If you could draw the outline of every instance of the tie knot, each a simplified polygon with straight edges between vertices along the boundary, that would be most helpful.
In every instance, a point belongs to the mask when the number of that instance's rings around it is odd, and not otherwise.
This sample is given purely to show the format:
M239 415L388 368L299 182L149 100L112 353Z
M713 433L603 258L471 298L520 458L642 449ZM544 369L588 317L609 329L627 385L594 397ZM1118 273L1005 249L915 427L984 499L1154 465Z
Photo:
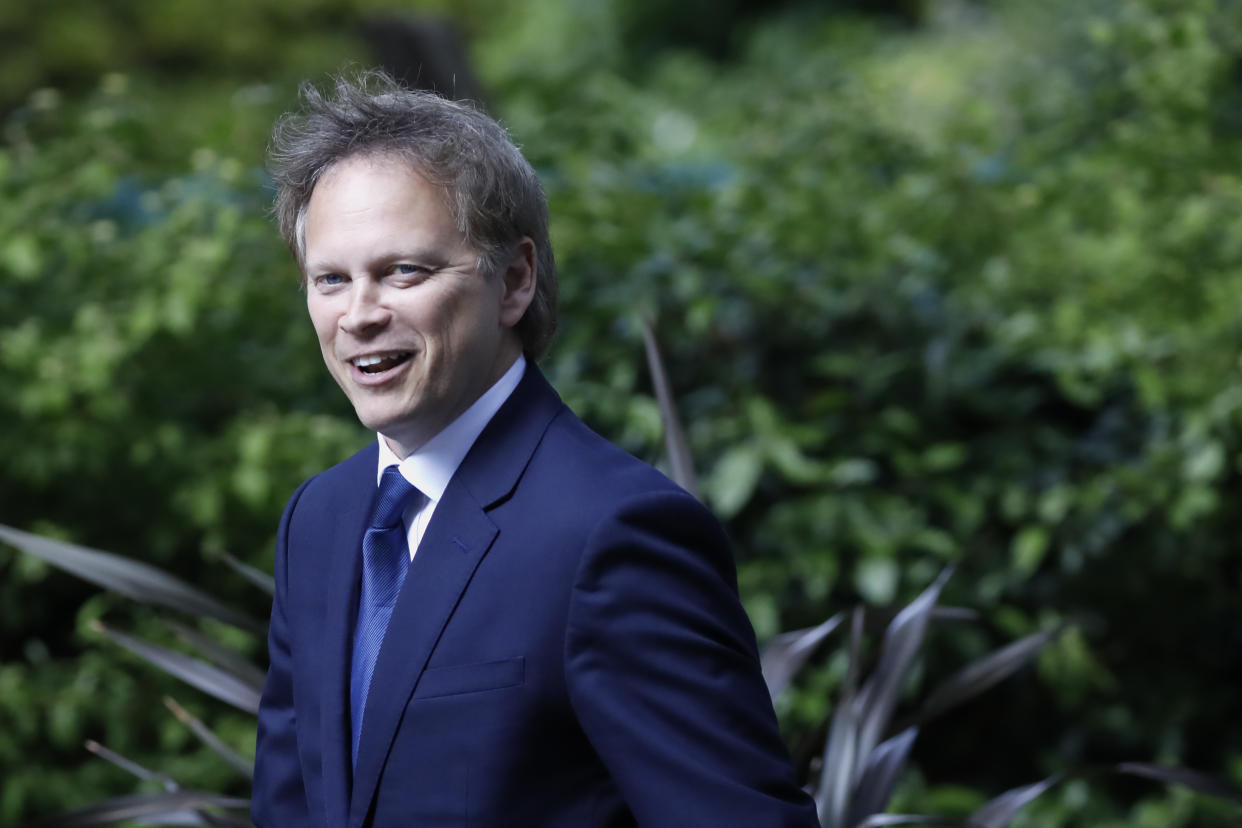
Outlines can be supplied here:
M402 476L396 465L385 468L380 480L372 520L372 527L383 529L395 528L400 522L404 510L418 490Z

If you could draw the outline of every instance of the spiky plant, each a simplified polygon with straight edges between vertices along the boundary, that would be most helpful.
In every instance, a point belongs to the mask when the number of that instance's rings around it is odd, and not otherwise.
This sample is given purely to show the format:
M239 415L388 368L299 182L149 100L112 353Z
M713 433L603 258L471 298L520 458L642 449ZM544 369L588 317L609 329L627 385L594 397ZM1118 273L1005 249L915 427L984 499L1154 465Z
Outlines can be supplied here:
M0 540L98 586L145 604L178 611L191 617L215 620L252 633L262 633L265 625L166 572L142 562L0 525ZM77 810L41 820L28 828L76 828L132 822L153 825L195 825L241 828L253 825L248 818L249 800L185 788L172 776L148 768L93 741L86 742L87 750L145 781L160 785L162 792L107 799ZM91 627L115 643L188 684L246 713L256 714L263 681L263 671L238 654L181 622L165 619L168 629L202 657L190 656L95 622ZM227 746L217 735L173 699L164 699L168 710L225 763L247 777L253 772L250 762ZM271 592L271 578L225 555L225 560L246 579Z
M1213 777L1188 769L1132 762L1086 767L1006 791L983 805L964 821L931 815L885 813L920 729L929 721L966 702L1017 672L1063 629L1059 627L1027 635L961 668L926 696L911 722L893 731L893 719L903 689L925 641L930 622L938 617L973 617L967 610L937 607L942 588L953 572L949 567L911 603L898 611L887 627L870 673L863 675L862 631L868 610L860 606L847 613L839 612L817 626L777 635L761 653L763 673L774 701L820 647L850 619L849 664L840 695L833 707L825 741L811 765L812 775L804 785L815 797L822 828L864 828L908 824L955 825L964 828L1006 828L1022 808L1055 785L1070 778L1108 774L1124 774L1182 786L1231 801L1242 807L1242 793ZM671 477L688 490L697 493L697 480L652 322L643 318L641 324L648 364L663 423Z
M909 723L894 729L893 718L901 691L924 643L930 623L938 617L963 618L962 610L936 607L941 591L952 571L948 568L909 605L900 610L888 626L871 672L863 678L862 632L866 610L860 606L849 613L838 613L818 626L779 635L765 648L762 658L765 677L774 700L827 639L850 619L849 669L832 713L827 737L806 787L814 794L823 828L856 828L908 824L934 824L981 828L1006 828L1021 809L1055 785L1070 778L1114 773L1176 784L1242 805L1242 793L1206 774L1187 769L1132 762L1086 767L1006 791L983 805L964 821L939 816L884 813L920 729L928 722L966 702L1017 672L1046 644L1061 632L1060 627L1031 634L976 660L948 678L925 697Z

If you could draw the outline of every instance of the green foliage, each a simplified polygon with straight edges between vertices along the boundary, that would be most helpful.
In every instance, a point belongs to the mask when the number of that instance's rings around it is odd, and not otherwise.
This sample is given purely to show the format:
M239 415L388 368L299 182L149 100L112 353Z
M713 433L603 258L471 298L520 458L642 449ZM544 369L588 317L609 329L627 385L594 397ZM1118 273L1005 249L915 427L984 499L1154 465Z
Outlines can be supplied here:
M1242 781L1235 699L1239 571L1233 551L1242 454L1242 169L1239 7L1225 0L923 3L921 27L900 29L801 3L735 30L732 61L715 62L668 39L638 60L622 32L650 3L476 2L465 7L489 98L547 181L562 285L562 333L545 367L568 400L600 430L650 460L662 456L660 417L643 370L642 317L653 317L705 494L737 542L741 591L761 637L812 624L861 597L882 604L908 599L949 561L962 561L945 599L979 609L991 624L936 638L918 668L934 678L1000 644L1073 618L1079 625L1041 655L1037 682L1012 682L922 733L895 799L902 810L969 812L993 792L1082 763L1131 759L1194 766ZM0 30L23 32L3 58L8 113L0 156L0 521L140 557L225 596L238 582L211 554L225 549L264 569L276 514L295 483L368 440L321 369L290 263L267 220L259 155L273 114L292 105L294 81L364 57L344 33L369 4L311 0L290 4L188 4L119 4L116 15L65 2L0 11ZM187 781L229 774L159 707L167 686L98 644L90 619L165 638L152 616L1 551L0 822L130 789L130 779L80 752L88 735L143 761L172 752ZM1025 825L1207 826L1223 822L1212 804L1135 787L1070 783L1035 801ZM833 659L802 677L781 713L792 745L820 721L846 667ZM244 753L251 750L244 720L206 700L182 699ZM240 650L258 655L262 642L238 633ZM263 596L244 593L248 611L263 614Z
M109 79L89 102L70 105L45 92L9 117L0 164L0 277L5 287L0 313L0 414L10 426L0 431L0 451L6 459L0 494L7 519L111 548L175 570L185 580L236 593L236 580L208 553L229 549L261 562L277 514L292 485L348 452L366 437L349 418L334 416L342 406L312 360L289 359L292 354L315 355L316 345L300 306L295 272L266 220L264 184L255 170L205 148L185 153L178 175L152 176L144 152L161 140L158 115L130 96L119 79ZM176 684L132 671L132 659L91 655L69 660L82 643L101 640L85 624L108 606L129 626L152 635L159 631L151 614L106 600L85 604L83 589L5 555L0 600L5 619L6 677L10 690L0 700L4 765L3 821L95 798L104 779L114 792L130 784L122 773L93 767L80 745L92 737L147 764L171 748L195 755L193 776L220 778L210 756L181 737L171 745L159 719L147 715ZM237 750L252 752L253 726L237 727L232 713L218 713ZM244 594L250 615L264 617L267 603L259 592ZM247 636L244 651L261 654L262 638Z
M630 370L641 334L634 313L654 314L708 500L727 518L739 549L742 589L761 637L809 623L860 595L880 603L900 598L950 560L965 560L948 600L982 608L1016 636L1075 617L1084 627L1048 650L1040 669L1054 703L1030 685L1008 688L992 709L929 731L917 753L932 780L963 780L993 791L1081 761L1130 756L1222 768L1234 739L1229 642L1236 642L1237 567L1232 561L1239 455L1240 251L1236 5L1146 3L1006 4L968 20L899 35L862 23L800 13L756 29L743 62L721 68L675 53L653 63L639 79L614 73L582 74L570 84L514 60L501 96L514 129L549 174L568 311L553 375L597 425L653 459L658 451L625 398L647 384ZM983 651L980 636L964 634L933 651L927 669ZM820 720L821 703L806 701L787 710L791 735ZM1059 824L1091 825L1109 805L1062 809ZM816 693L841 681L840 669L812 683ZM551 82L560 97L554 110L543 92Z

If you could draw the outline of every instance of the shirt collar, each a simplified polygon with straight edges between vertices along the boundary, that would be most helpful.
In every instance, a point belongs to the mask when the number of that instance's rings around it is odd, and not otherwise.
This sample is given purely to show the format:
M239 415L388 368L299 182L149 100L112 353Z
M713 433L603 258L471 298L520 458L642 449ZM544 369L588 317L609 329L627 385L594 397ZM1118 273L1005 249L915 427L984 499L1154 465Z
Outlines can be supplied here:
M526 363L524 356L520 355L502 377L451 423L434 437L403 460L391 450L382 435L377 435L379 450L377 484L384 470L390 466L397 465L403 476L434 503L441 499L452 477L484 428L516 388L524 374Z

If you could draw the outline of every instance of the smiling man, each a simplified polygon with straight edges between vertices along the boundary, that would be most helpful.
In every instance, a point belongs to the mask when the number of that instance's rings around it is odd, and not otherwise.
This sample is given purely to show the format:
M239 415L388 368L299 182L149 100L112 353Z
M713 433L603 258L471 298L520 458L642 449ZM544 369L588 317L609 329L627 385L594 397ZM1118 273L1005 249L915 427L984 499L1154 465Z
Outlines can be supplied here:
M458 229L444 192L396 155L365 154L343 159L326 172L314 189L306 209L304 271L307 284L307 304L328 368L353 404L362 424L382 434L386 445L402 459L435 437L500 379L522 354L521 341L512 332L532 299L536 281L533 243L527 236L516 242L504 274L484 274L478 258Z
M795 783L759 670L753 633L738 600L732 561L721 528L694 498L586 428L565 406L535 367L555 328L555 272L547 230L547 206L537 176L498 124L468 106L400 88L373 74L355 83L339 82L332 96L305 89L305 110L280 122L271 148L278 220L303 273L307 306L328 369L377 441L298 487L284 511L277 541L269 668L259 719L252 815L260 828L432 826L587 828L626 826L816 826L815 807Z

